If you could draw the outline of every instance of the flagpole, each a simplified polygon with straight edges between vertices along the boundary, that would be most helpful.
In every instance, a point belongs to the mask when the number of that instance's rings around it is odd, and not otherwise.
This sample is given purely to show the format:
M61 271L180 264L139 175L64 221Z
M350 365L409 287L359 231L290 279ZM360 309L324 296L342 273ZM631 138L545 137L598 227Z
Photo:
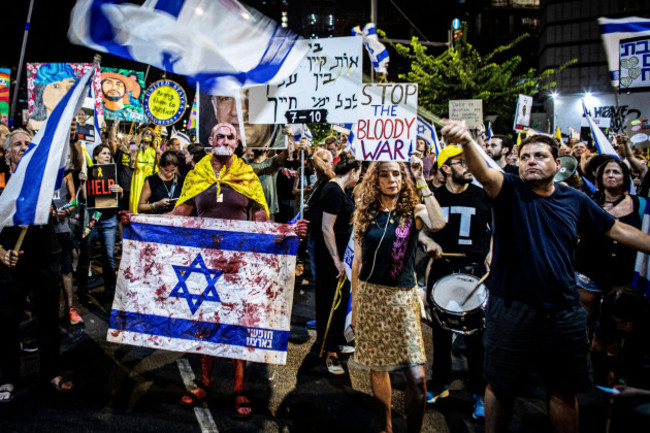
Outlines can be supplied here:
M304 203L304 149L301 148L300 151L301 168L300 181L300 209L299 213L300 215L299 219L304 219L303 215Z
M10 111L9 122L9 126L12 127L14 122L14 116L17 102L17 98L19 91L20 82L22 75L22 69L24 58L27 40L30 27L30 23L33 9L34 0L30 0L30 4L26 23L24 33L20 57L17 70L16 84L14 88L14 92Z

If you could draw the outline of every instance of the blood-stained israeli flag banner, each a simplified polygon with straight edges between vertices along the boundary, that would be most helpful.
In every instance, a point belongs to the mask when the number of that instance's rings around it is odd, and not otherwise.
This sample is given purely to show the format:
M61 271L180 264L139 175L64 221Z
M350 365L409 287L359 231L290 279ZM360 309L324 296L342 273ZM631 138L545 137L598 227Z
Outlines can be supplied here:
M285 364L289 335L294 283L294 272L298 242L292 226L280 224L190 217L133 215L124 232L123 251L107 339L112 342L172 351L197 353L266 363Z

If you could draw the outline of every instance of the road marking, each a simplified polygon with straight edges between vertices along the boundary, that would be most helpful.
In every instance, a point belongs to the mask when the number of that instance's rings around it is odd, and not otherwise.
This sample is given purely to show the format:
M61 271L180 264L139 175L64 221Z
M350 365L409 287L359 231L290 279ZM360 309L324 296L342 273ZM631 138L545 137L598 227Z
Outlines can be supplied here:
M210 411L205 404L205 402L203 402L200 407L194 407L194 412L201 429L202 433L219 433L218 429ZM177 365L186 388L189 391L194 388L194 381L195 377L188 360L183 358L181 358L176 360Z

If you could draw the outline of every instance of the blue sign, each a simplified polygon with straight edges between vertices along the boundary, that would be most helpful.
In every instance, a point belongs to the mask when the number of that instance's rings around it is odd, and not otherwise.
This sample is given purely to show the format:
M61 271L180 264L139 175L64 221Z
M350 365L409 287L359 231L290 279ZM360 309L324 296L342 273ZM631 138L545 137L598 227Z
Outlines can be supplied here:
M454 18L452 21L452 27L454 30L458 30L460 27L460 20L458 18Z

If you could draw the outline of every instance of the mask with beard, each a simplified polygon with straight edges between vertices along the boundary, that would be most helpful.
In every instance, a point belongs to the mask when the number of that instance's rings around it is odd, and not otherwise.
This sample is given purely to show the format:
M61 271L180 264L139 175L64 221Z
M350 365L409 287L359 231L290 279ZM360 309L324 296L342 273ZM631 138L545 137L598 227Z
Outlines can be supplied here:
M212 154L216 156L231 156L234 154L234 150L228 146L214 146L212 150Z

